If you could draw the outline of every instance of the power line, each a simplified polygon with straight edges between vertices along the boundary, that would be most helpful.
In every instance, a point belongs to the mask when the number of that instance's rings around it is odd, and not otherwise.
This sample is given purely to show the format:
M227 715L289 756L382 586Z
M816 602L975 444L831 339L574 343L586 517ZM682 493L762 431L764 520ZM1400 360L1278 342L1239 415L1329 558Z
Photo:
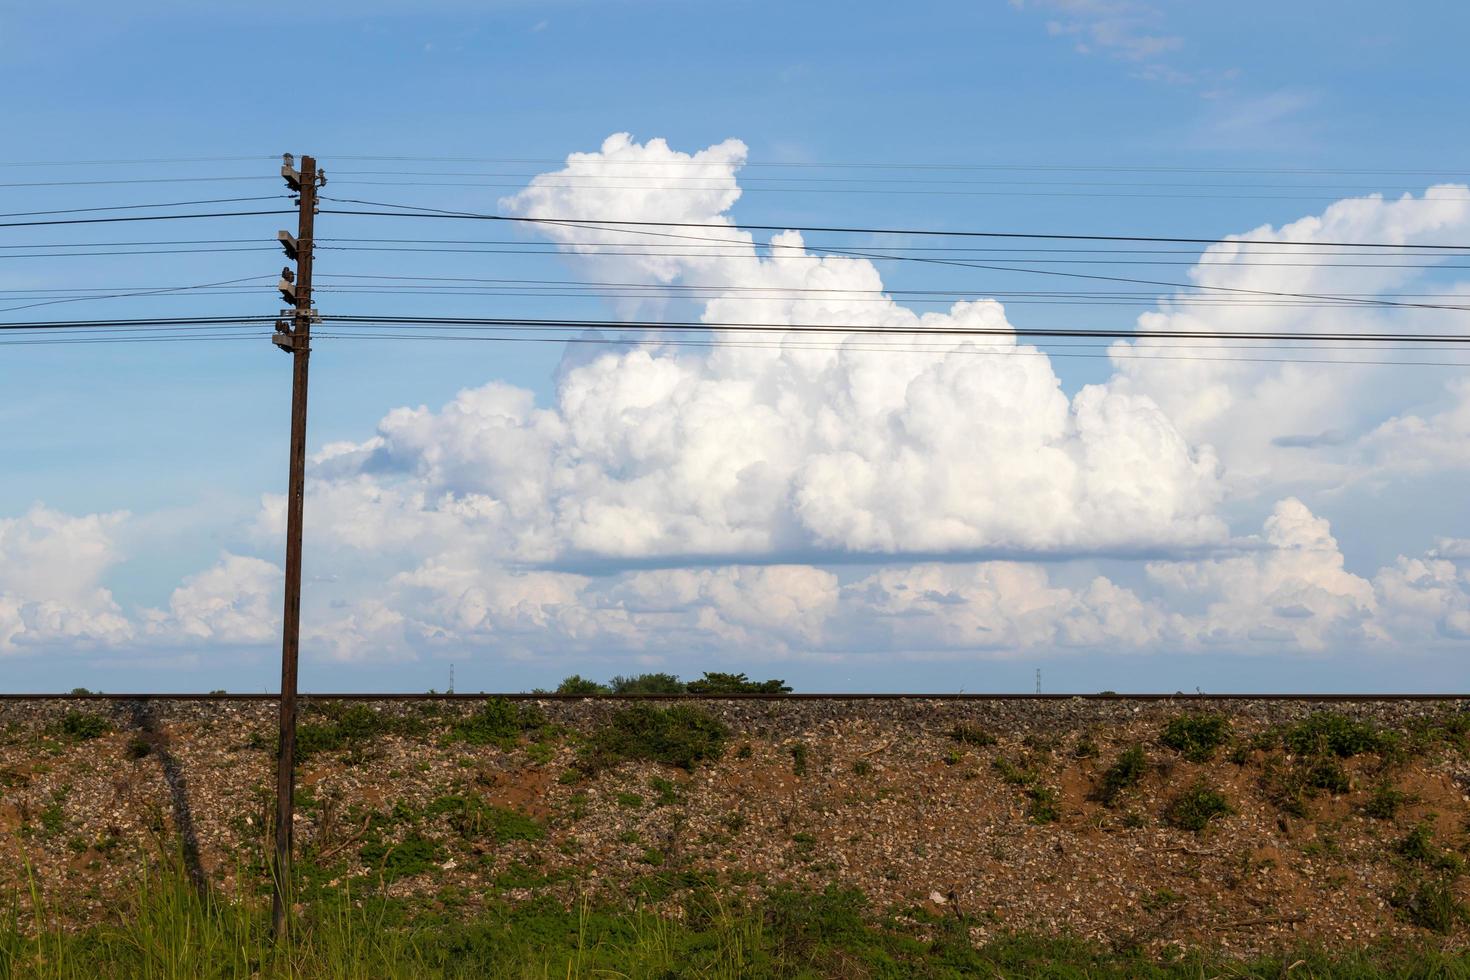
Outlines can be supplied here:
M1343 199L1343 195L1303 194L1212 194L1190 193L1072 191L916 189L910 188L804 187L749 186L743 182L739 187L743 194L774 194L778 193L910 196L1037 198L1192 200L1230 200L1332 202ZM377 181L346 178L334 181L346 186L429 187L475 187L501 189L519 189L528 187L524 182L412 181ZM657 182L634 184L614 184L589 182L554 182L541 180L531 187L594 189L689 190L722 190L735 187L734 183L695 187ZM1470 193L1456 196L1440 195L1404 198L1393 203L1433 204L1445 201L1470 201Z
M995 349L944 350L891 346L861 348L852 346L771 344L720 341L656 340L627 340L615 338L555 337L528 337L508 335L459 335L363 333L337 333L323 332L316 335L320 338L354 340L411 340L550 343L573 343L622 346L661 346L741 349L859 351L878 353L923 353L943 355L1004 356L1086 358L1117 360L1167 360L1262 363L1306 363L1351 366L1383 366L1470 367L1470 362L1380 360L1308 358L1272 358L1130 354L1113 351L1093 354L1036 350Z
M1385 343L1470 344L1470 334L1407 334L1348 332L1169 330L1163 329L1074 329L1070 328L858 325L853 324L668 321L621 321L582 319L494 318L355 315L331 314L322 317L323 322L340 324L457 325L525 328L702 331L850 334L855 335L921 335L959 337L983 336L1136 339L1156 339L1281 340Z
M274 211L248 211L161 215L52 220L31 222L14 222L0 223L0 228L90 224L171 220L225 217L293 214L295 210L276 210Z
M76 297L46 299L19 305L0 308L0 313L43 306L64 303L106 299L139 297L206 289L272 278L267 276L251 276L235 279L208 283L148 289L135 291Z
M1000 179L962 179L927 177L752 176L742 173L737 180L742 189L753 183L916 184L953 186L1034 187L1104 187L1211 189L1265 189L1354 191L1384 192L1388 188L1403 192L1424 190L1422 182L1336 184L1266 183L1254 182L1214 183L1198 182L1042 180ZM614 181L659 180L662 186L677 186L693 181L720 181L719 188L727 187L734 174L685 177L673 176L598 174L535 171L505 172L464 171L336 170L334 180L359 176L462 177L510 178L524 180L553 178L571 181ZM709 169L719 170L719 164L703 164ZM396 186L413 186L402 182Z
M131 178L84 180L12 182L0 183L0 188L26 188L68 186L86 186L189 183L198 182L228 182L274 180L274 177L262 175L241 175L235 176L180 177L154 178Z
M1424 176L1468 176L1470 170L1461 169L1275 168L1214 167L1210 168L1082 164L920 162L852 162L774 161L757 159L742 161L736 165L745 168L912 170L963 171L1084 172L1135 173L1369 175ZM567 166L569 161L565 158L415 156L401 155L336 155L335 159L350 161L513 164ZM598 160L598 165L629 166L709 167L723 165L694 159L672 160L637 160L606 157Z
M117 165L121 166L190 163L235 162L255 162L280 160L277 154L264 155L200 157L72 160L28 161L0 161L0 167L8 168Z
M1449 250L1466 251L1470 245L1339 242L1298 242L1279 240L1020 232L974 231L831 226L772 225L735 222L687 222L660 220L634 220L591 218L540 218L444 210L418 205L408 205L348 198L337 198L323 195L322 200L373 207L402 209L398 211L361 212L323 209L323 213L481 220L619 230L614 226L701 228L699 229L848 234L989 238L1079 241L1103 241L1216 245L1221 244L1263 244L1276 246L1305 245L1314 247ZM726 239L726 244L749 244L739 239Z
M278 317L251 314L240 316L165 317L118 319L20 321L0 322L0 331L57 329L62 330L111 327L124 328L179 326L207 326L261 323L273 323Z
M258 196L142 204L103 206L63 209L0 213L0 217L12 217L83 213L103 211L134 210L140 209L197 206L208 204L246 202L285 199L286 195L275 194Z

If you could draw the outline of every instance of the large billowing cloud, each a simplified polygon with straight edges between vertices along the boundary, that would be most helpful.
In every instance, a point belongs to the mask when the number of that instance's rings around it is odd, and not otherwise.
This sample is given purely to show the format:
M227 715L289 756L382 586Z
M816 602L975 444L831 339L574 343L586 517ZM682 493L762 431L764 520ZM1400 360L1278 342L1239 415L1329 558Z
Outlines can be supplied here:
M768 336L759 346L730 331L715 332L733 345L694 353L674 347L604 350L563 371L553 407L537 408L529 393L497 383L463 393L441 410L403 409L388 415L368 443L331 447L317 462L332 500L332 535L344 544L368 532L361 517L364 506L416 512L404 526L437 530L460 525L495 556L542 563L580 556L620 560L659 557L988 552L1032 555L1173 550L1225 542L1227 530L1214 512L1219 499L1218 468L1210 448L1188 443L1150 397L1104 385L1086 386L1069 400L1047 358L1010 336L935 338L883 342L853 334ZM717 253L604 254L608 246L629 244L630 234L609 228L548 224L539 227L571 251L597 251L593 273L616 280L697 286L714 293L703 310L704 322L1008 329L1004 309L995 301L960 302L946 313L917 313L885 297L877 269L866 259L812 254L793 233L777 235L775 250L761 249L744 231L718 231ZM732 140L692 156L621 135L608 138L600 153L573 155L565 172L539 179L506 204L519 214L540 219L601 215L726 226L745 147ZM672 163L684 164L699 183L656 192L566 181L565 175L624 177Z
M0 654L52 644L95 645L127 642L135 630L101 582L103 574L119 560L114 532L127 516L122 512L73 516L37 505L18 518L0 518Z
M280 569L262 560L225 553L216 565L185 580L172 596L167 610L124 610L102 583L109 572L127 557L117 542L131 516L122 512L76 516L38 505L19 518L0 518L0 655L76 649L134 648L140 645L180 645L203 641L220 644L256 644L279 634L279 610L267 601L279 592Z
M364 440L327 445L311 461L307 549L320 576L307 592L307 654L351 662L475 648L503 658L622 656L653 662L719 656L1004 655L1027 650L1330 653L1452 646L1470 636L1470 590L1462 528L1446 528L1432 553L1358 575L1309 493L1464 468L1470 387L1387 367L1239 361L1225 343L1187 360L1149 360L1150 343L1116 344L1112 377L1067 394L1047 355L1009 335L875 338L854 333L745 335L713 328L714 346L580 344L563 359L552 401L492 379L438 407L397 408ZM759 241L730 224L745 147L733 139L690 155L618 134L503 203L577 258L579 278L685 287L686 300L623 299L623 316L698 315L706 323L1008 329L1003 306L980 295L942 312L914 312L891 299L873 262L809 246L790 231ZM266 643L278 628L275 565L233 554L182 584L164 609L124 616L98 584L114 554L104 540L72 573L47 572L46 535L105 536L107 519L41 514L0 525L0 556L30 554L45 588L0 578L0 650L20 645L31 626L45 601L94 618L72 634L105 643ZM1433 309L1202 302L1181 291L1143 318L1143 326L1211 330L1448 330L1450 321ZM1453 241L1470 233L1470 207L1444 188L1420 198L1344 200L1316 217L1242 236L1263 241ZM1339 268L1340 255L1261 265L1261 247L1228 242L1207 249L1190 282L1229 290L1378 295L1406 292L1423 270ZM685 231L550 222L589 218L690 222ZM266 497L257 528L274 545L284 528L281 499ZM682 181L653 193L636 177L665 176L675 163ZM1109 562L1136 558L1138 574L1097 574Z

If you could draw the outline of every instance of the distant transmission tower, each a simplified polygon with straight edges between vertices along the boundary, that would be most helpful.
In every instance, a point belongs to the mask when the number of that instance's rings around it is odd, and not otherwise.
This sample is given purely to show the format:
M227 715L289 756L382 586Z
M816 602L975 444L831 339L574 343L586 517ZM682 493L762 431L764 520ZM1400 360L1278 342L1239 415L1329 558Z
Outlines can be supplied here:
M1035 672L1035 694L1040 695L1042 690L1041 685L1041 669L1037 668Z
M454 665L452 662L449 667L449 680L447 693L452 695L454 692Z

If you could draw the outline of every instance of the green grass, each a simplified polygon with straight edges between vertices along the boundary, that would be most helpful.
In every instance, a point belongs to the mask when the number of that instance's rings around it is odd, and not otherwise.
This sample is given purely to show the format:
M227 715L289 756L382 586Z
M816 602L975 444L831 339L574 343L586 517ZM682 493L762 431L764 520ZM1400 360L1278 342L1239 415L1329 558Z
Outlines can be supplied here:
M445 859L441 845L415 832L406 836L402 841L390 843L380 840L373 840L364 844L360 850L360 855L365 865L377 872L385 882L424 873L438 866Z
M466 840L489 838L501 843L513 840L539 840L545 836L545 827L533 818L517 811L488 804L476 796L448 795L436 798L425 811L430 816L445 816L453 830Z
M1434 876L1410 881L1395 888L1388 900L1402 919L1414 925L1441 934L1447 934L1458 924L1467 920L1467 910L1455 895L1452 882L1448 876Z
M1230 723L1222 714L1189 714L1170 719L1158 738L1162 744L1181 753L1186 759L1196 762L1208 761L1218 747L1229 739L1231 732Z
M269 900L197 892L182 873L152 868L142 875L135 895L103 924L75 932L52 925L43 898L36 891L0 914L0 980L62 980L142 978L216 980L483 978L511 980L547 977L772 978L912 977L931 980L989 977L1070 980L1183 980L1203 977L1262 978L1296 977L1341 980L1386 976L1470 980L1470 953L1405 944L1360 950L1293 950L1250 960L1190 953L1160 959L1064 936L1001 934L979 946L969 940L970 921L956 916L896 919L876 912L859 893L830 886L821 892L777 889L761 901L720 896L706 875L654 870L630 899L675 903L675 912L661 915L635 904L566 906L549 899L510 904L493 901L477 912L386 898L370 884L326 891L299 907L287 938L278 943L269 936ZM1428 882L1395 894L1395 903L1405 918L1437 931L1451 930L1464 914L1442 883ZM1173 894L1160 891L1147 900L1161 908L1174 904Z

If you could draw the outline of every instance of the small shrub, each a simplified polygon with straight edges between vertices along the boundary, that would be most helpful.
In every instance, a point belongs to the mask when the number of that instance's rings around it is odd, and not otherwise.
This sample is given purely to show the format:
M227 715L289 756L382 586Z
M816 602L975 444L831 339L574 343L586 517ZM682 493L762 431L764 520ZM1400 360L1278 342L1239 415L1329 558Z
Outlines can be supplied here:
M134 760L142 759L149 755L152 751L153 746L147 739L135 736L129 740L126 751L127 757Z
M1196 762L1204 762L1212 757L1216 748L1225 743L1230 735L1230 723L1224 716L1216 714L1192 714L1173 718L1168 722L1160 735L1160 743L1179 752L1187 759Z
M54 836L60 833L65 824L65 816L61 801L57 799L48 804L39 814L39 821L43 830L48 836Z
M620 695L668 694L684 694L687 690L687 685L675 675L667 673L645 673L630 677L616 676L611 679L609 686L613 694Z
M1074 744L1072 753L1075 758L1082 759L1094 758L1099 755L1100 750L1092 735L1088 733L1080 734Z
M951 739L962 744L977 747L984 747L996 744L997 738L986 729L976 724L962 722L954 725L949 734Z
M1396 789L1390 782L1385 781L1377 784L1363 805L1363 813L1372 818L1382 820L1391 820L1396 817L1400 808L1410 800L1410 796Z
M632 760L653 761L692 771L700 762L717 759L722 755L729 736L728 727L705 711L692 705L677 705L666 709L647 704L634 704L615 713L591 735L582 762L589 770L594 771Z
M1325 790L1335 794L1343 794L1349 792L1351 787L1349 777L1339 762L1334 758L1318 758L1304 767L1304 779L1307 785L1315 789Z
M996 770L1002 780L1007 784L1021 786L1027 785L1033 781L1035 775L1022 769L1003 757L997 757L992 762L992 768Z
M1433 841L1433 829L1427 824L1419 824L1395 845L1395 851L1407 861L1450 872L1458 872L1461 867L1461 861L1457 856L1436 846Z
M809 752L807 746L799 742L789 747L789 751L792 758L792 767L794 775L801 776L807 774Z
M108 722L103 716L90 712L68 711L59 722L60 733L67 738L79 741L87 741L96 739L108 733L110 726Z
M1459 923L1467 919L1467 910L1454 894L1452 882L1440 877L1419 880L1396 887L1389 897L1389 902L1404 920L1414 925L1442 934L1447 934Z
M418 735L427 731L427 725L419 718L401 718L364 704L346 704L339 702L310 703L309 710L313 716L322 719L303 722L297 730L297 759L303 762L318 753L346 749L355 757L360 756L371 741L389 734Z
M1123 791L1132 787L1140 781L1147 769L1147 760L1142 746L1134 746L1121 753L1117 759L1103 774L1093 794L1093 799L1110 808L1114 807Z
M1282 743L1292 753L1302 756L1329 754L1344 758L1361 754L1382 752L1391 747L1392 741L1389 735L1368 722L1355 720L1341 713L1324 711L1314 713L1302 721L1283 729L1281 733Z
M748 818L743 814L737 811L732 811L721 818L722 825L732 834L737 834L748 825Z
M1146 911L1155 912L1167 909L1178 905L1184 901L1183 896L1169 889L1164 888L1143 897L1139 905Z
M598 682L584 678L578 674L574 674L562 680L554 692L559 695L599 696L610 693L610 688Z
M743 673L705 672L701 678L687 684L687 693L701 695L753 694L773 694L788 693L793 689L780 679L771 679L763 681L752 681Z
M655 848L648 848L644 853L641 860L645 863L654 866L661 866L665 861L665 856L663 852Z
M871 772L871 763L865 759L857 759L852 766L852 771L855 776L862 777L868 776Z
M522 733L543 727L546 720L539 710L531 705L522 705L504 698L493 698L486 701L477 711L452 723L448 736L451 740L476 745L494 744L504 747L512 746Z
M662 806L672 805L678 802L677 786L672 780L655 776L650 779L649 786L657 795L657 805Z
M619 806L630 809L641 809L645 803L641 795L628 792L618 792L615 798Z
M1028 809L1028 818L1033 822L1039 824L1047 824L1057 822L1060 818L1059 797L1057 791L1049 787L1041 786L1033 786L1028 790L1027 795L1030 801Z
M1204 781L1200 781L1173 798L1166 807L1163 814L1165 821L1172 826L1197 833L1202 832L1211 821L1228 815L1231 810L1224 796Z
M957 750L950 750L943 755L942 760L947 766L954 766L959 764L964 758L963 754Z

